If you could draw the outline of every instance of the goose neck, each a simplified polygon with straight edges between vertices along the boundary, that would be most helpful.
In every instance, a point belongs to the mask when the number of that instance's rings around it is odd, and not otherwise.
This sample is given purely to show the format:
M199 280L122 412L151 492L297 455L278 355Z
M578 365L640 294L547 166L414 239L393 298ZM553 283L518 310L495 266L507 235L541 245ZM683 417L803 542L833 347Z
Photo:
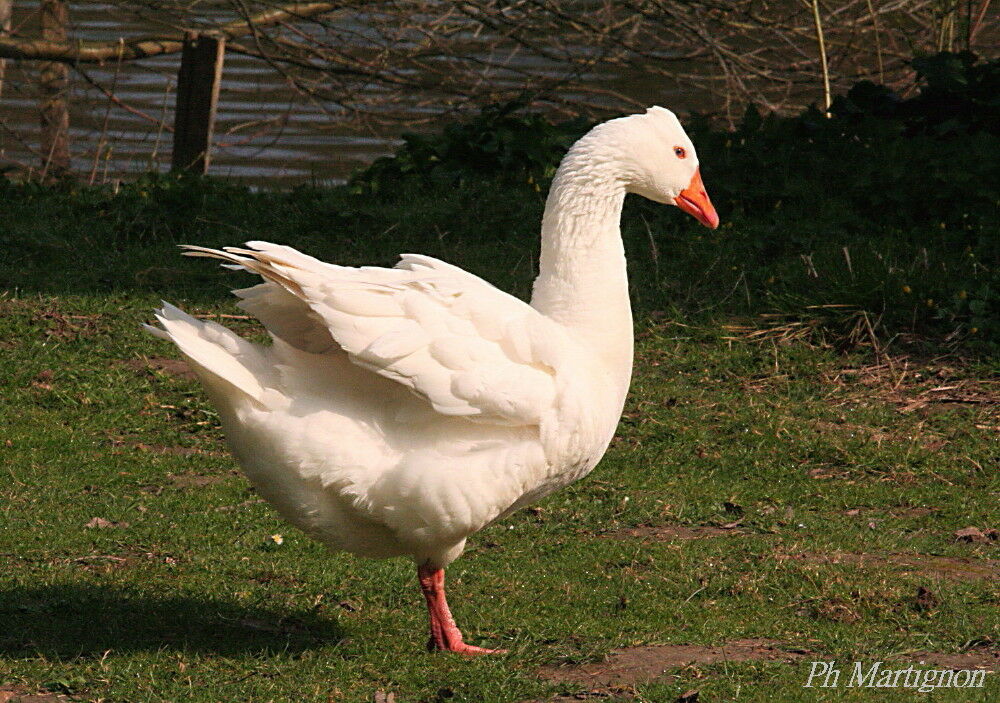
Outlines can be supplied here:
M532 306L569 329L595 351L609 369L624 372L626 386L631 370L633 336L625 257L620 231L620 218L626 190L608 163L578 158L572 151L560 167L549 194L543 219L539 275L534 284ZM581 160L586 166L576 167Z

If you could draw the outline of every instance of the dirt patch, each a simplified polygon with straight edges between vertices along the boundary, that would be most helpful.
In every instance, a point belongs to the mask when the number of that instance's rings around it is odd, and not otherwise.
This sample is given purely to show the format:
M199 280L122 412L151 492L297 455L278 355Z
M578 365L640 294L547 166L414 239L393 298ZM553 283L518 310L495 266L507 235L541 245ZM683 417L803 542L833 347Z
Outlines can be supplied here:
M612 651L605 661L577 666L551 666L540 669L537 674L550 681L578 686L592 692L607 694L634 684L652 681L662 677L670 670L692 665L707 665L727 662L748 661L770 661L791 662L808 655L806 651L785 648L781 643L764 639L746 639L733 641L716 647L692 645L661 645L636 647Z
M912 414L918 418L931 416L957 408L964 408L975 412L974 426L981 430L1000 430L1000 377L993 375L972 377L961 360L952 358L918 359L902 355L889 355L883 352L878 354L879 363L854 366L839 366L821 372L822 382L831 392L826 396L834 407L870 405L875 400L895 406L902 414ZM853 435L880 445L885 442L911 442L933 452L945 446L950 439L928 431L919 425L908 432L853 424L845 417L836 422L818 422L813 425L818 432L847 436ZM741 385L749 393L773 393L776 387L787 382L787 375L777 373L745 379ZM766 342L775 341L771 332L785 329L780 326L773 328L731 328L741 334L732 338Z
M968 670L983 669L989 672L1000 672L1000 650L980 649L974 649L963 653L918 652L894 657L894 661L904 661L909 663L934 666L956 670Z
M803 553L788 555L777 555L778 560L790 560L816 564L845 564L866 567L878 567L889 565L906 572L932 577L962 580L991 579L1000 578L1000 561L992 560L976 560L964 558L914 554L875 554L835 552L830 554Z
M519 703L572 703L580 701L592 701L596 703L630 703L635 700L635 696L629 691L619 691L616 695L604 690L596 690L592 691L580 691L573 694L559 695L544 699L536 699L528 701L523 701Z
M814 655L811 651L786 646L779 642L765 639L742 639L714 647L691 645L665 645L634 647L612 651L604 661L576 666L549 666L539 669L537 673L541 678L564 686L564 694L541 701L533 701L525 703L561 703L565 701L598 699L606 701L632 700L633 686L664 678L675 670L694 665L707 665L745 661L763 661L793 663ZM978 648L962 653L917 652L891 657L893 661L955 669L983 669L994 672L1000 670L1000 651L987 648Z
M263 504L267 502L263 499L250 499L234 505L227 505L216 507L214 510L221 512L228 512L241 509L253 505Z
M940 436L922 428L918 431L891 431L884 428L873 427L849 422L845 420L836 422L818 421L813 422L814 429L820 434L828 435L845 440L856 439L872 443L879 447L885 443L908 444L915 444L929 451L936 451L947 445L948 441Z
M195 488L204 487L217 484L226 480L230 474L222 475L181 474L179 475L169 475L168 478L173 485L180 488Z
M22 689L18 689L6 687L0 687L0 703L67 703L79 699L67 695L52 693L27 693Z
M37 327L42 328L47 339L71 340L90 337L106 330L106 326L101 323L99 315L89 315L67 314L54 310L37 311L31 318Z
M140 373L146 373L161 372L173 377L189 380L196 380L196 376L189 366L185 361L163 357L150 357L142 359L129 359L121 361L124 366Z
M858 622L863 618L853 604L842 599L832 598L813 603L810 607L799 610L796 614L809 616L814 619L840 623L853 624Z
M31 384L33 388L45 391L50 391L54 389L53 381L55 376L54 370L46 369L38 373L33 380Z
M196 447L179 446L152 445L141 443L137 443L133 445L135 449L160 454L178 456L187 456L198 455L222 457L228 456L227 452L204 449Z
M605 533L601 536L613 539L640 539L648 541L662 541L685 540L745 534L733 522L732 526L640 526L632 528L626 528Z
M892 506L888 507L862 507L849 509L844 511L844 515L852 517L861 517L868 518L878 516L887 516L894 519L927 517L940 511L940 508L932 507L919 507Z
M178 488L182 490L216 485L226 480L231 476L240 475L238 471L233 470L222 474L209 475L192 473L176 474L167 474L167 483L148 484L140 486L139 490L143 493L155 496L161 495L164 489L168 487Z
M954 407L976 408L984 418L1000 418L1000 378L964 378L961 369L939 361L920 362L904 357L883 357L883 363L854 368L842 368L828 375L824 380L832 384L843 387L849 396L874 396L895 405L900 412L929 415Z
M117 570L134 566L142 562L172 566L177 564L177 558L165 553L144 551L140 549L126 548L116 554L89 554L84 556L59 559L49 562L75 566L89 572L107 574ZM0 703L4 703L1 698Z
M94 517L84 525L84 529L106 529L125 528L129 527L129 523L125 522L113 522L100 517Z
M1000 539L1000 530L993 528L981 529L975 526L971 526L959 530L954 533L955 541L971 543L988 543L995 542Z
M74 558L71 563L85 571L92 573L106 575L118 570L125 568L131 565L134 560L130 557L126 557L114 555L95 555Z

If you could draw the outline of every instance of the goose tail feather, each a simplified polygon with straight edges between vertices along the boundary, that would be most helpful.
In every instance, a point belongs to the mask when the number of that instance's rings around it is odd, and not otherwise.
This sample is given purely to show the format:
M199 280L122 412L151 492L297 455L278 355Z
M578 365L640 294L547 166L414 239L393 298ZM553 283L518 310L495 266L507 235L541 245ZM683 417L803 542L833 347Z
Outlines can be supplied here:
M156 337L173 342L208 389L226 396L241 395L260 405L264 405L269 375L273 373L264 356L264 350L243 339L229 330L215 323L195 318L165 301L163 307L156 311L156 318L160 326L144 325L145 329Z

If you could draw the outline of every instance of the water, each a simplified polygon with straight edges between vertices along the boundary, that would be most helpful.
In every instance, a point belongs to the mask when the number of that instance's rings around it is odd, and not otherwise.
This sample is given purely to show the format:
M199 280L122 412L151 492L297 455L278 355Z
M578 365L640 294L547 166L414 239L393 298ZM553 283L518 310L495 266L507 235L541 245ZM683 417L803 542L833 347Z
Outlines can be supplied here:
M219 104L210 172L215 176L232 177L268 187L284 187L302 182L323 183L341 182L355 169L393 151L398 144L399 127L352 127L341 123L308 98L291 88L286 80L259 60L227 51ZM86 65L71 70L71 147L74 170L88 181L103 182L148 171L169 169L172 135L164 125L172 124L179 53L124 64ZM38 63L8 61L0 104L0 164L39 169L37 94L33 80L37 75ZM76 39L110 41L161 32L161 28L119 15L112 5L96 2L71 3L72 38ZM641 76L597 72L587 77L595 85L607 86L651 102L670 100ZM26 36L38 36L36 9L15 2L14 28ZM563 69L557 63L529 57L513 57L511 68L556 75ZM519 86L522 79L516 70L493 75L497 90ZM114 93L131 111L112 104L88 79ZM414 110L432 117L442 109L431 104ZM377 96L378 88L368 88L369 95Z

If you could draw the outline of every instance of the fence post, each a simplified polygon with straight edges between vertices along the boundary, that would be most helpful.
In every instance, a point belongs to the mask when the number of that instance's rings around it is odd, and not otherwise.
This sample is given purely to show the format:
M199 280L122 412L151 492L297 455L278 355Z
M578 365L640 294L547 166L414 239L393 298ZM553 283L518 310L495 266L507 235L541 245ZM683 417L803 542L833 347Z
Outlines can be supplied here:
M67 98L69 83L69 66L63 62L46 61L40 64L40 112L41 132L40 137L43 179L49 181L56 180L66 175L70 168L69 137L69 115ZM65 42L68 35L69 16L67 0L42 0L40 7L41 31L43 41Z
M0 36L6 36L10 33L13 7L13 0L0 0ZM6 59L0 59L0 94L2 94L2 88L6 65Z
M185 36L180 69L178 75L172 160L172 170L182 170L200 174L206 174L210 159L210 150L224 58L225 40L223 36L188 31Z

